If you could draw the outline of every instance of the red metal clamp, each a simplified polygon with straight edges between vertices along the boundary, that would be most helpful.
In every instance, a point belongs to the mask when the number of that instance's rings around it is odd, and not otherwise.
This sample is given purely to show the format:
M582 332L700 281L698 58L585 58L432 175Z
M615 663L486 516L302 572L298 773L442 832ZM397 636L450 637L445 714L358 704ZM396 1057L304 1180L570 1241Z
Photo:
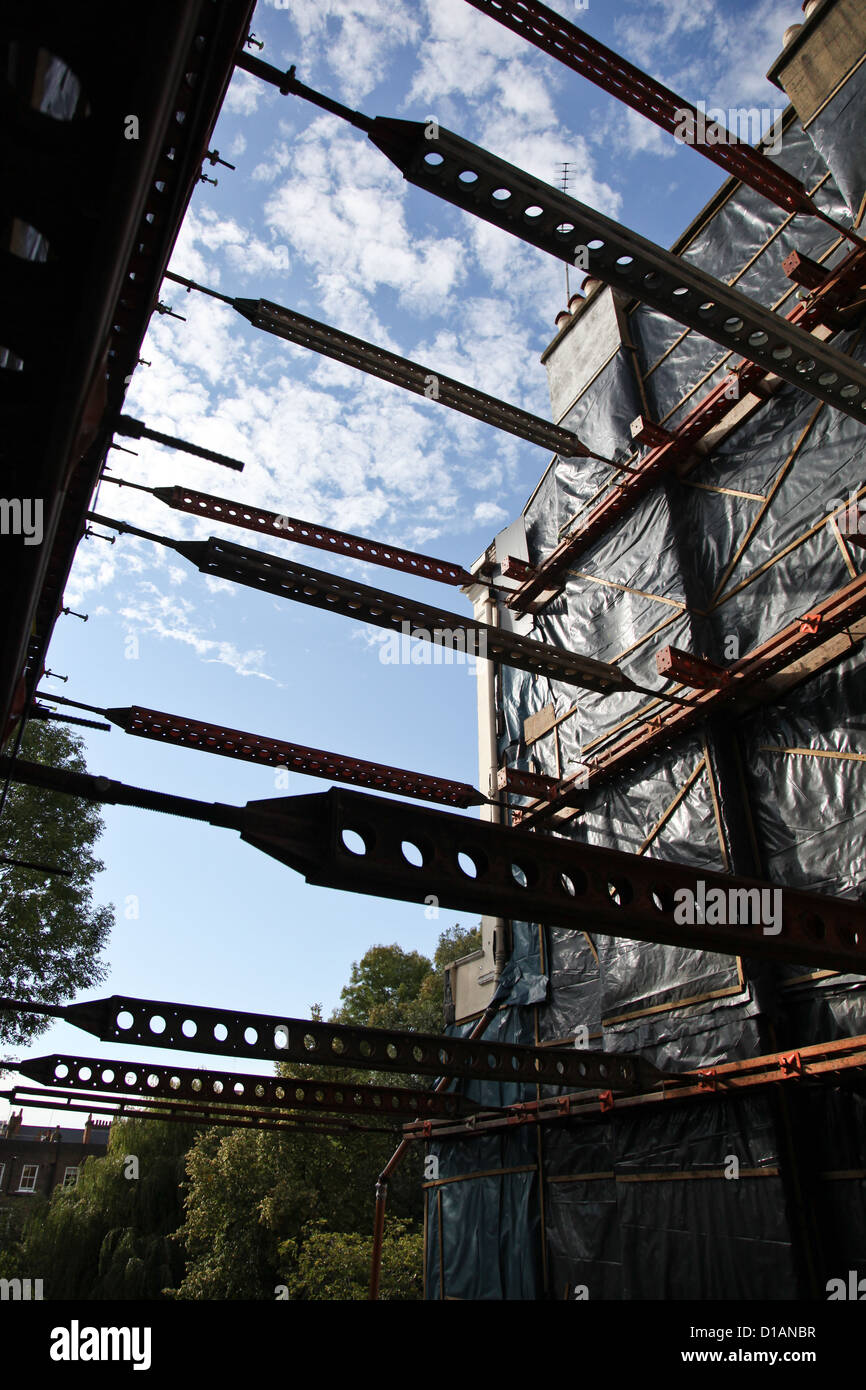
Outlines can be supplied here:
M698 1074L699 1080L698 1084L700 1088L712 1091L716 1091L718 1086L718 1077L715 1069L709 1068L707 1069L699 1069Z
M782 1072L787 1075L803 1076L803 1066L801 1056L797 1051L790 1054L779 1056L779 1065Z
M600 1092L599 1097L600 1109L603 1114L606 1111L614 1108L614 1100L612 1091L609 1090Z
M822 615L816 611L802 616L800 620L800 631L805 634L816 634L822 621Z

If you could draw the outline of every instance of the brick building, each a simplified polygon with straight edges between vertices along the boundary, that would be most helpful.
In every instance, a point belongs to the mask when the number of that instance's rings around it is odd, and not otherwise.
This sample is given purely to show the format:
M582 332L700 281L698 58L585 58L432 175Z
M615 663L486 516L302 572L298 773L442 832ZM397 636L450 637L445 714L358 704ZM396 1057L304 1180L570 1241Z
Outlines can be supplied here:
M57 1187L74 1187L85 1159L103 1157L106 1153L111 1125L111 1121L87 1119L82 1130L58 1126L51 1128L22 1124L22 1111L17 1111L0 1129L0 1208L37 1193L49 1197Z

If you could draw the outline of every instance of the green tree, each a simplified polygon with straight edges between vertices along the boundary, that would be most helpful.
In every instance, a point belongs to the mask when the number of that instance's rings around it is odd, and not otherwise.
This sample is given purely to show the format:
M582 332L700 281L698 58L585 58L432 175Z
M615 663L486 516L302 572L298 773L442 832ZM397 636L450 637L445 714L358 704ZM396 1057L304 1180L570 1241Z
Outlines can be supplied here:
M170 1238L182 1219L186 1153L195 1137L195 1127L150 1119L132 1119L114 1122L106 1156L85 1161L75 1188L55 1190L51 1198L33 1209L17 1247L5 1251L5 1266L31 1277L43 1278L45 1297L52 1300L156 1299L183 1274L182 1253Z
M350 1024L393 1027L408 1027L407 1008L417 996L432 967L428 958L416 951L405 952L398 944L372 946L359 961L353 964L349 983L341 990L342 1005L334 1016L335 1021Z
M273 1299L279 1286L288 1287L291 1299L365 1298L369 1274L374 1185L399 1140L399 1125L386 1133L356 1130L343 1136L298 1132L208 1130L199 1136L187 1159L189 1181L184 1225L177 1234L187 1253L186 1273L175 1293L181 1299ZM441 934L433 961L395 945L372 947L353 968L334 1021L441 1032L444 965L478 947L481 933L456 927ZM383 1273L391 1299L421 1297L422 1157L414 1145L389 1182L388 1220ZM285 1062L277 1068L282 1075L337 1082L412 1085L412 1077Z
M74 798L12 783L0 823L0 855L10 858L44 862L71 871L71 877L51 876L0 862L0 995L60 1003L105 979L107 971L100 957L114 923L113 909L93 906L92 879L104 866L91 851L104 826L97 807ZM81 740L59 724L28 722L22 743L22 758L82 772L86 770ZM18 1046L26 1044L46 1029L49 1020L37 1015L1 1014L0 1042Z
M466 929L457 924L440 934L433 962L416 951L406 952L398 944L373 946L352 967L350 982L341 992L342 1005L334 1015L334 1021L345 1023L422 1032L441 1032L443 1025L444 972L446 965L478 948L482 942L480 928Z
M185 1223L177 1235L187 1255L186 1272L174 1295L181 1299L230 1300L264 1300L277 1298L276 1290L295 1276L297 1263L312 1221L340 1232L371 1233L375 1180L396 1146L399 1134L355 1131L345 1136L313 1133L212 1129L199 1136L187 1158L188 1185ZM389 1207L397 1217L418 1219L421 1215L420 1156L416 1155L396 1175L389 1197Z
M287 1264L286 1287L290 1299L301 1301L354 1301L367 1299L372 1251L372 1235L329 1230L325 1222L320 1220L305 1224L298 1240L289 1240L280 1247L280 1254ZM411 1301L423 1298L423 1234L406 1221L393 1217L388 1221L383 1241L383 1259L379 1298L384 1301Z

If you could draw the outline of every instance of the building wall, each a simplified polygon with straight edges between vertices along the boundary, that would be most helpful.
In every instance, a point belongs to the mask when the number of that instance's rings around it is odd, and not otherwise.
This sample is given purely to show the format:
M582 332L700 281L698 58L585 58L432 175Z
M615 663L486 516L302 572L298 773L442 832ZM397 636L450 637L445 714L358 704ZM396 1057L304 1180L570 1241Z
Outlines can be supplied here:
M617 1113L477 1139L437 1143L440 1175L428 1185L427 1297L434 1298L824 1298L828 1279L866 1270L866 1135L862 1099L848 1089L805 1085ZM863 571L863 553L824 521L835 499L863 487L863 425L784 385L766 403L661 484L577 560L560 595L531 621L531 636L621 666L636 682L658 688L655 653L668 643L724 664L775 634ZM735 722L715 721L586 795L582 813L556 829L576 845L592 844L843 896L859 894L864 877L863 649L853 643L831 667ZM863 978L665 946L515 923L511 995L488 1036L571 1045L584 1028L590 1047L634 1052L677 1072L866 1032ZM605 457L626 460L633 450L629 424L641 413L671 429L732 369L722 348L643 305L623 306L602 288L546 353L554 416ZM675 248L681 255L767 305L791 309L798 293L781 264L793 248L832 267L850 248L815 218L791 218L749 188L728 184ZM645 699L626 694L605 698L502 667L500 762L554 776L573 773ZM866 109L865 64L806 130L789 110L779 157L831 214L849 223L866 190L859 135ZM540 563L611 474L590 460L553 460L524 512L530 563ZM466 1092L487 1105L535 1099L537 1088L471 1083ZM866 337L857 323L833 345L866 361ZM551 707L557 726L534 739L526 721Z

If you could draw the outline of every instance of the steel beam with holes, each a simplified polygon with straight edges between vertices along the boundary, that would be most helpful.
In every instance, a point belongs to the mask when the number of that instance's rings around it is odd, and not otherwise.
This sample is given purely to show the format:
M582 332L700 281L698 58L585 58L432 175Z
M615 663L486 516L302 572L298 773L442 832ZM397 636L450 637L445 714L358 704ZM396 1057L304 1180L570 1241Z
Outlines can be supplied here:
M425 137L424 125L376 117L369 138L400 168L407 180L568 263L574 263L578 251L588 248L590 275L634 297L860 421L866 422L866 368L748 297L609 218L443 128L434 141Z
M580 805L587 793L614 775L641 762L711 716L755 691L761 684L847 628L866 613L866 573L781 631L725 669L722 684L697 691L689 704L654 711L651 718L636 725L575 774L559 783L557 790L530 806L514 810L514 821L526 830L547 820L561 807ZM700 670L701 658L693 658Z
M255 327L350 366L566 457L595 457L573 432L424 366L270 301L216 295L231 305ZM205 289L194 282L170 272L166 277L191 289Z
M662 1082L648 1090L619 1098L608 1093L593 1097L585 1094L561 1095L509 1106L505 1112L481 1112L464 1122L445 1121L419 1125L412 1122L402 1128L406 1139L432 1139L466 1137L527 1124L543 1124L584 1119L597 1124L600 1113L614 1119L617 1112L698 1100L722 1099L746 1090L780 1084L831 1081L840 1076L866 1070L866 1036L860 1035L835 1042L812 1045L789 1052L770 1054L698 1070L666 1075Z
M486 798L470 784L427 775L212 724L142 707L134 706L102 710L107 719L131 735L294 772L313 777L364 786L374 790L465 808L482 804Z
M196 1102L237 1103L264 1109L280 1109L398 1117L449 1118L476 1111L479 1107L458 1094L346 1082L332 1083L321 1080L252 1075L240 1072L218 1072L139 1062L98 1059L75 1055L55 1054L20 1062L16 1069L30 1080L45 1085L59 1084L105 1095L150 1098Z
M333 555L355 559L456 586L476 583L475 577L462 566L403 548L372 540L264 509L232 501L179 486L145 489L173 509L326 551ZM106 480L124 485L119 479L107 478Z
M106 999L64 1006L0 998L0 1010L56 1016L105 1041L211 1054L405 1074L533 1082L594 1088L632 1089L653 1083L662 1073L639 1057L628 1053L567 1052L482 1040L473 1042L452 1037L314 1021L114 995ZM113 1062L97 1064L113 1068Z
M464 616L433 607L265 553L213 537L203 542L173 540L148 533L127 523L88 512L88 518L112 527L121 533L140 536L168 546L195 565L202 572L323 610L382 627L409 639L414 638L466 654L469 658L488 659L604 694L637 688L617 667L515 634Z
M831 221L818 209L801 181L758 149L740 141L730 132L722 130L723 139L712 144L694 139L706 117L691 104L538 0L467 0L476 9L494 19L641 114L724 169L729 174L756 190L783 210L814 214ZM691 138L683 139L686 130L691 129ZM708 123L715 131L719 129L712 121Z
M292 68L284 74L263 61L239 54L238 65L280 88L335 114L362 131L398 167L407 180L568 263L581 263L594 277L651 306L860 421L866 422L866 368L805 334L799 328L690 263L441 126L366 115L346 107L298 81ZM249 315L255 311L255 301L228 301ZM172 274L172 279L200 288Z
M844 899L782 888L772 884L544 836L443 811L335 788L326 793L251 802L244 807L208 804L131 787L97 776L4 758L0 758L0 775L8 773L13 781L71 793L97 802L140 806L236 829L247 843L301 873L311 884L421 904L435 897L440 906L614 936L866 974L866 905ZM485 1044L437 1040L439 1069L449 1074L482 1075ZM781 893L781 922L770 924L761 918L763 894ZM706 920L698 905L711 899L727 902L726 922ZM528 1076L546 1081L544 1062L523 1050ZM406 1064L402 1069L435 1075L437 1058L430 1056L426 1066ZM467 1048L474 1059L465 1073L450 1065ZM520 1079L520 1050L511 1050L512 1079Z
M660 479L691 454L696 444L729 414L739 400L759 392L767 374L760 366L747 362L712 388L701 402L671 431L669 436L650 449L629 474L600 501L534 570L523 576L520 586L505 602L514 610L537 612L560 591L568 568L630 510ZM834 270L824 273L820 288L807 301L800 301L785 318L809 333L831 324L841 305L857 291L866 277L866 252L854 251Z
M281 1113L233 1104L219 1105L211 1101L196 1103L163 1100L151 1095L134 1103L119 1097L112 1097L54 1087L36 1088L16 1086L8 1090L0 1090L0 1098L27 1107L87 1113L112 1118L153 1119L195 1125L336 1134L341 1133L394 1133L398 1120L389 1123L373 1124L324 1116L312 1116Z

